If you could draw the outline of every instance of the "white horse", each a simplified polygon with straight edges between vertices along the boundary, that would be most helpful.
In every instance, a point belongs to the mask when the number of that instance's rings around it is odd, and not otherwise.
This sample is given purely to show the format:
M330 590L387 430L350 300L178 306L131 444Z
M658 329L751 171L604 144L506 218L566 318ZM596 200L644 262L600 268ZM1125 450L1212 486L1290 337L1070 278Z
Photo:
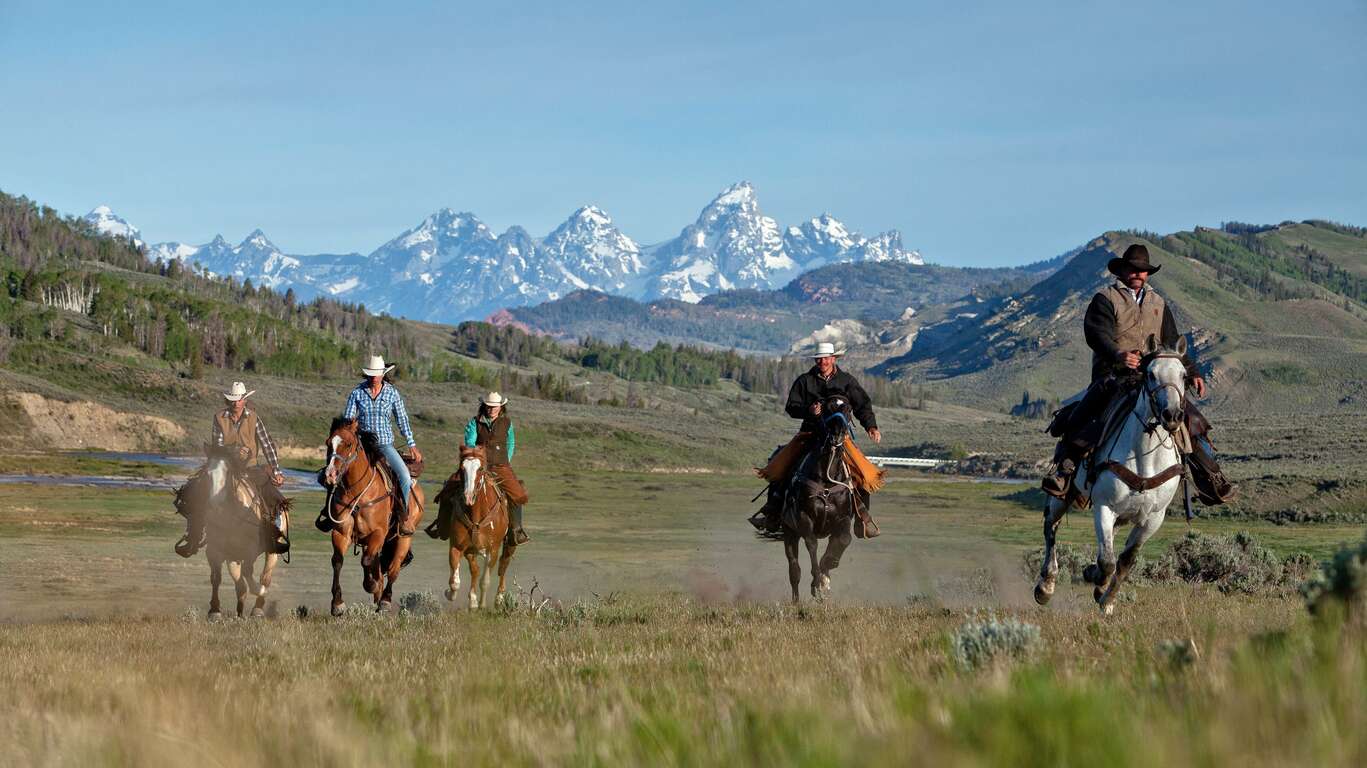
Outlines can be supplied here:
M270 513L263 508L262 500L245 473L230 471L231 452L234 448L209 447L205 475L208 487L204 498L207 534L205 552L209 563L212 592L208 618L221 618L219 595L222 566L226 562L235 586L237 616L243 617L247 595L256 598L250 614L254 619L264 616L266 598L279 556L271 551L269 536L263 522ZM259 582L255 581L253 573L256 559L264 554L265 561Z
M1075 484L1083 499L1090 497L1098 546L1097 562L1084 570L1084 579L1095 585L1094 597L1103 614L1112 614L1119 587L1135 562L1139 548L1159 530L1182 477L1182 459L1178 449L1179 431L1183 419L1186 373L1182 358L1187 348L1186 339L1180 337L1174 349L1160 348L1151 334L1146 343L1142 390L1122 423L1077 470ZM1044 522L1045 553L1034 592L1035 601L1044 606L1055 592L1058 567L1055 541L1057 528L1073 499L1048 498ZM1133 524L1123 552L1116 558L1113 541L1115 524ZM1100 471L1092 472L1093 462ZM1087 482L1093 474L1096 482Z

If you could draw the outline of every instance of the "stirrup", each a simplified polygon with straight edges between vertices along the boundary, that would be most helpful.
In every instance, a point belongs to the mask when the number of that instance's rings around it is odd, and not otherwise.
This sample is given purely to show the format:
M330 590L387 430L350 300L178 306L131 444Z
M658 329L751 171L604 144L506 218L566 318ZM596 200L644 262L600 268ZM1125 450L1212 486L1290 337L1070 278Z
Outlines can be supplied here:
M513 534L513 540L516 545L521 545L526 543L530 540L530 536L521 528L517 528Z
M191 544L187 533L179 539L174 546L174 551L180 556L184 558L191 558L198 550L198 546Z

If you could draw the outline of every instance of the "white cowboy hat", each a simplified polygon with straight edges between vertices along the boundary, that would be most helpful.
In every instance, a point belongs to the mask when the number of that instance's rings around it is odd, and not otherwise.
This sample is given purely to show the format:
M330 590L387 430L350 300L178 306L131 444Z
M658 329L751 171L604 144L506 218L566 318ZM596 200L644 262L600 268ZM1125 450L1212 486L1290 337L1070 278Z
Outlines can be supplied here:
M244 383L240 381L234 381L231 385L228 391L223 394L224 398L230 402L234 402L242 400L254 394L255 390L248 391Z
M368 376L377 376L386 375L396 367L396 365L386 365L383 356L379 355L371 355L362 367L362 372Z
M836 349L835 345L831 342L818 342L809 357L814 358L833 356L841 356L845 354L845 349Z
M509 402L507 398L503 397L498 391L492 391L482 399L482 403L487 406L504 406Z

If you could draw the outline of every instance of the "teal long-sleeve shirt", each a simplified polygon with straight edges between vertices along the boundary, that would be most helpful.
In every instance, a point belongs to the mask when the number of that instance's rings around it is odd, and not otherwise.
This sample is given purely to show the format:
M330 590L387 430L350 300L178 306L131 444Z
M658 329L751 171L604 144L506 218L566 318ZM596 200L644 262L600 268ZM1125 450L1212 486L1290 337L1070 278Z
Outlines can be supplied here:
M467 424L464 437L464 443L466 447L475 447L477 444L477 419L472 417ZM515 450L515 427L509 424L506 450L509 462L513 458Z

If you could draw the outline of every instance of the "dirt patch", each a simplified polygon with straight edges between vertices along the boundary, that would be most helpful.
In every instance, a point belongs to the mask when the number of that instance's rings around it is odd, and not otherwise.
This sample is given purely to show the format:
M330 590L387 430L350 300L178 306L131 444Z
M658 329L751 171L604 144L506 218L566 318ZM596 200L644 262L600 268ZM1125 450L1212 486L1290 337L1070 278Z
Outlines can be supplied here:
M119 412L102 405L86 401L66 402L47 398L37 394L20 392L6 395L7 404L20 410L32 425L31 439L47 447L65 450L97 449L111 451L157 450L180 441L186 437L185 429L171 420L155 416Z

